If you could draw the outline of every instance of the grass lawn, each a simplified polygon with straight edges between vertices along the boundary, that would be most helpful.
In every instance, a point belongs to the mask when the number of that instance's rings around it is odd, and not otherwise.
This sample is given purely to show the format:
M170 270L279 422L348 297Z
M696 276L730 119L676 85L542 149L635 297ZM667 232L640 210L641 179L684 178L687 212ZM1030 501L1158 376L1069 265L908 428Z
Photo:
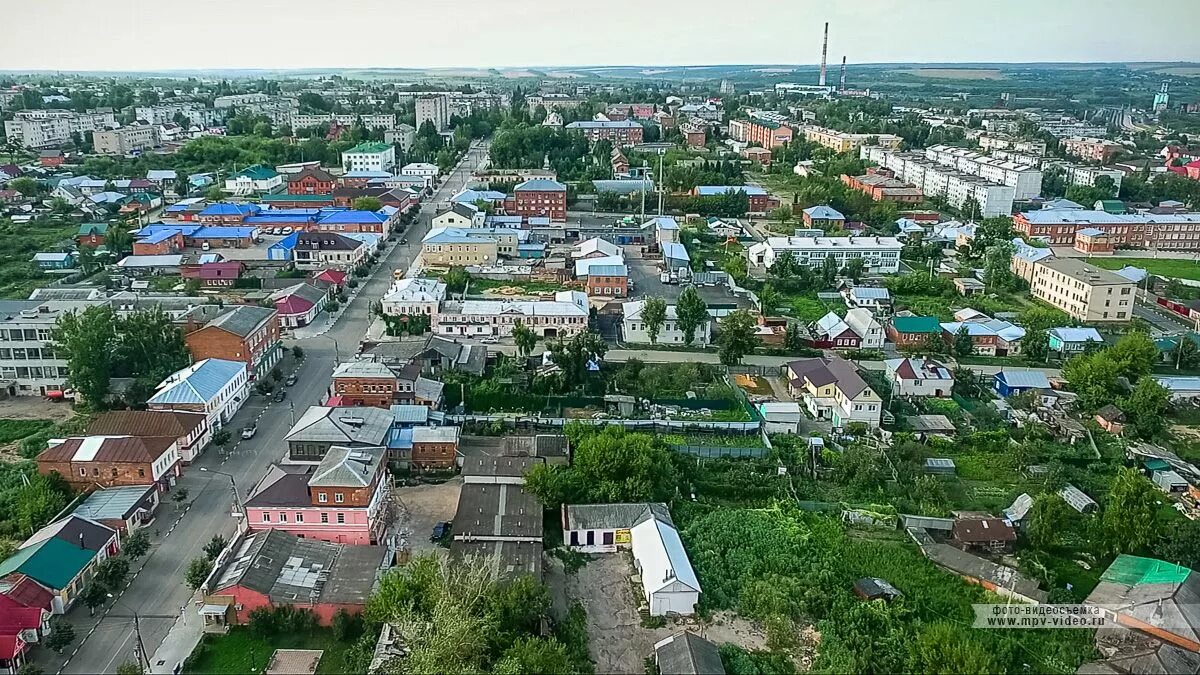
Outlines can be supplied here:
M0 444L8 443L23 439L36 433L50 428L56 423L52 420L46 419L0 419Z
M322 629L310 635L285 634L266 640L255 636L245 627L234 627L226 635L205 635L201 643L185 665L183 672L209 674L241 674L264 671L275 649L320 649L325 651L316 672L320 674L337 674L350 672L345 663L346 652L352 643L336 641L330 629Z
M1118 270L1128 265L1147 270L1151 274L1164 277L1170 277L1200 281L1200 264L1193 260L1183 259L1158 259L1107 257L1093 257L1087 261L1103 269Z
M556 292L566 290L566 287L561 284L542 282L501 281L484 279L472 279L469 285L469 292L473 294L497 288L519 288L525 293L533 293Z
M793 296L784 301L784 305L791 308L793 317L804 322L813 322L818 320L830 311L830 308L822 301L818 298L810 296Z

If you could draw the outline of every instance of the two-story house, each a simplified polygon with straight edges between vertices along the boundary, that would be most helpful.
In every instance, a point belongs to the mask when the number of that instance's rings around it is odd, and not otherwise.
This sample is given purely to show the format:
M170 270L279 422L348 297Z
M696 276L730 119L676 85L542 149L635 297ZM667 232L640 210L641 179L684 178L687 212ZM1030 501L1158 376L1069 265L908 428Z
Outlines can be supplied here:
M386 446L394 418L389 410L371 407L337 407L311 406L299 418L285 437L288 447L287 463L316 463L321 461L333 446L354 448Z
M197 362L171 375L159 385L154 395L147 400L147 407L152 410L169 410L204 413L208 416L209 426L213 431L224 426L245 403L248 396L249 377L245 362L211 358Z
M789 362L786 367L790 393L803 403L813 417L820 420L830 420L835 427L844 427L849 424L860 422L874 428L880 424L883 405L881 399L862 378L853 364L839 357L819 357Z
M257 379L270 371L282 359L283 349L280 341L278 312L274 309L248 305L240 305L226 309L199 328L186 333L184 339L194 359L199 360L214 358L245 363L252 379Z
M892 386L893 394L897 396L930 397L950 397L954 383L953 375L947 367L937 361L926 358L898 358L885 361L885 371Z
M175 437L181 462L187 464L194 460L204 449L211 438L211 431L206 414L193 412L120 410L103 413L94 419L84 431L87 436L128 436L152 438Z
M246 501L248 524L253 530L282 530L304 538L339 543L361 545L378 543L386 532L388 521L388 491L391 485L387 468L388 449L380 446L344 447L331 447L318 465L290 464L272 465Z
M287 176L287 195L328 195L333 192L335 185L335 180L333 176L319 167L307 167L299 172Z
M638 300L623 303L623 340L630 343L648 344L652 342L643 315L645 301ZM683 344L685 335L679 325L676 305L667 305L666 315L654 342L664 344ZM704 321L696 330L693 336L694 344L702 346L707 345L711 342L711 321Z
M105 487L155 484L161 491L170 487L181 473L177 439L173 437L88 436L63 439L51 439L49 447L36 457L39 473L46 474L57 472L75 489L84 489L99 485Z
M393 404L398 388L398 380L396 374L384 364L370 361L350 361L339 365L334 371L332 385L334 396L339 397L342 406L368 406L388 409Z
M307 270L332 268L343 270L352 269L361 263L369 250L365 243L344 235L333 232L321 231L300 233L293 250L293 257L297 268Z

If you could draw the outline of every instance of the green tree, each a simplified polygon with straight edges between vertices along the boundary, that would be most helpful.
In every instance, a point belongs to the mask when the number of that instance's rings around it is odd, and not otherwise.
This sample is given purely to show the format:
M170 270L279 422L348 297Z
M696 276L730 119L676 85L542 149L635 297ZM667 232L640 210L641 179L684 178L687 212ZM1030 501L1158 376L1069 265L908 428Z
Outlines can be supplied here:
M589 374L598 369L598 365L607 351L609 345L598 334L588 331L584 331L573 336L568 340L560 339L550 345L550 358L552 363L560 368L568 388L573 388L584 384Z
M1116 362L1110 357L1111 349L1089 354L1079 354L1069 359L1064 365L1062 372L1070 387L1079 397L1079 404L1086 410L1094 410L1114 400L1119 392L1118 379L1120 370Z
M84 591L80 599L89 610L89 615L94 615L95 609L104 605L108 598L108 589L101 583L97 581L93 581Z
M207 559L211 561L216 560L220 553L225 547L227 543L226 539L221 535L217 534L212 537L206 545L202 549Z
M512 332L513 340L519 351L523 356L527 356L531 354L536 347L538 340L538 335L521 321L517 320L514 324Z
M51 519L65 508L69 502L72 494L70 488L61 475L55 472L50 474L34 474L28 477L28 484L23 486L17 491L15 508L16 522L22 531L31 534L48 523Z
M1138 438L1145 440L1155 437L1166 428L1166 415L1170 408L1170 392L1151 377L1143 377L1137 382L1129 396L1122 400L1119 406L1126 415L1133 434Z
M133 237L129 230L120 225L115 225L108 230L105 239L105 244L109 251L117 255L127 255L132 253L133 243Z
M1200 346L1194 341L1186 336L1177 337L1178 342L1176 347L1169 353L1169 362L1178 369L1184 369L1191 370L1200 366Z
M1011 271L1012 258L1015 249L1011 241L997 241L987 249L983 256L984 282L991 292L997 292L1014 290L1018 285L1019 278Z
M199 589L204 583L212 569L212 562L206 558L196 558L190 561L185 573L185 583L193 590Z
M18 192L25 197L35 197L42 193L44 186L35 179L27 177L19 177L12 180L7 184L7 188Z
M1155 516L1158 509L1159 495L1151 483L1134 469L1120 468L1113 480L1101 519L1101 528L1107 549L1114 554L1139 552L1153 541L1156 533Z
M575 462L569 467L538 465L526 477L526 489L537 497L547 508L556 509L563 503L604 503L669 501L675 490L676 471L669 452L648 435L626 432L622 427L606 426L600 432L589 428L575 443Z
M61 654L65 648L73 642L75 638L75 633L73 625L60 616L56 616L51 621L51 635L46 639L45 646L57 653Z
M464 268L460 266L452 266L443 277L443 282L446 283L447 290L453 293L460 293L465 290L470 280L470 276Z
M769 283L764 285L758 294L759 308L763 316L768 316L774 313L782 302L782 295Z
M222 428L214 432L211 439L213 444L222 449L232 440L232 434L228 429Z
M224 199L225 195L221 187L214 185L207 190L205 194L205 199L208 201L218 202Z
M105 559L97 566L95 580L108 589L115 591L125 585L129 572L129 561L123 556L114 556Z
M831 287L837 279L839 268L835 257L830 253L822 262L819 275L825 287Z
M643 303L640 318L645 327L645 331L650 340L651 344L656 344L658 336L665 322L667 313L667 303L662 297L648 297Z
M357 210L374 212L379 211L382 207L382 203L378 198L372 197L359 197L353 200L352 205L353 209Z
M727 366L739 364L744 356L753 352L760 342L756 332L756 321L746 310L737 310L724 317L720 323L720 332L717 340L719 347L719 356L721 363Z
M973 343L966 325L961 325L954 338L953 348L955 355L961 357L970 355L973 351Z
M148 552L150 545L150 541L145 529L134 530L132 534L128 535L122 547L122 554L132 559L136 559L144 555Z
M1072 515L1072 510L1057 493L1046 493L1036 497L1029 511L1027 524L1024 529L1032 545L1044 550L1057 545L1068 526Z
M865 270L865 264L862 258L857 256L848 259L841 273L857 282L862 278Z
M522 637L506 650L491 671L499 675L540 675L546 673L558 673L566 675L578 672L575 668L564 645L553 638Z
M1116 364L1119 375L1124 376L1132 382L1143 376L1150 374L1153 367L1159 360L1159 352L1152 339L1145 332L1135 331L1124 335L1112 346L1106 350L1109 357Z
M677 325L683 333L684 344L690 346L694 343L697 330L708 323L712 319L708 313L707 305L693 286L688 286L681 293L676 302Z
M1195 570L1200 568L1200 521L1184 520L1173 524L1169 531L1162 534L1155 544L1154 553L1157 558Z
M1048 333L1043 329L1030 329L1021 343L1024 354L1031 361L1045 363L1049 355L1049 350Z
M115 671L117 675L141 675L145 672L139 663L131 661L126 661L119 665Z
M113 353L117 338L116 329L118 321L114 311L109 305L88 307L81 313L74 312L61 315L52 333L56 353L66 358L69 373L68 381L82 396L87 403L95 407L103 407L106 403L113 366Z
M168 376L191 363L191 356L183 339L182 333L167 313L158 307L133 312L119 319L117 327L117 337L113 352L113 376L132 377L145 384L148 391ZM132 401L139 404L144 401Z

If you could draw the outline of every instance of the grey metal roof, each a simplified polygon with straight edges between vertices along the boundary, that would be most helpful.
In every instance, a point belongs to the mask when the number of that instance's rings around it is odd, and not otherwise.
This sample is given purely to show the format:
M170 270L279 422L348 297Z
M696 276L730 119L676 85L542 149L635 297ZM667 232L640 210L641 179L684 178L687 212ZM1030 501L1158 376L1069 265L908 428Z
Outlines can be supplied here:
M451 554L457 558L474 557L486 561L495 571L500 578L511 578L522 575L530 575L540 581L542 577L542 562L543 544L539 542L487 541L466 542L456 540L451 543Z
M239 305L209 321L206 327L217 327L241 337L246 337L276 314L276 310L252 305Z
M429 415L429 408L423 405L403 404L397 404L390 407L394 422L401 424L424 424L428 421Z
M78 506L74 509L73 514L85 518L97 521L108 520L125 520L134 514L137 510L148 502L148 498L155 489L154 485L138 485L100 489L90 495Z
M486 483L465 483L460 492L457 510L453 522L454 538L466 541L479 537L498 538L510 540L518 540L526 538L542 538L543 508L537 498L526 492L519 485Z
M419 376L414 382L413 392L416 397L422 400L437 402L441 399L444 386L442 382Z
M667 505L663 503L623 503L619 504L603 504L569 505L565 506L566 512L567 528L571 530L587 530L628 529L646 520L654 518L673 525Z
M221 574L213 589L214 594L234 586L250 589L268 596L273 602L299 604L313 602L360 604L365 602L371 591L377 570L383 558L383 548L375 546L347 546L298 537L279 530L268 530L255 534L244 541Z
M1046 389L1050 388L1050 384L1045 374L1037 370L1003 370L997 373L995 377L1003 380L1009 386L1007 387Z
M356 446L377 446L385 444L388 432L392 424L392 415L390 411L371 407L337 408L318 406L311 406L299 419L284 439L290 442L295 441L326 442Z
M338 365L333 374L334 378L342 377L395 379L396 375L392 370L382 363L370 361L350 361Z
M655 644L655 657L659 671L664 675L724 675L725 672L717 646L713 643L693 633L685 631L671 636Z
M330 448L319 464L308 482L309 487L364 487L370 484L380 465L386 461L387 448L382 446L353 448L338 446Z
M528 456L505 456L497 457L479 454L465 457L461 472L463 476L480 476L519 477L524 476L534 465L542 463L537 458Z

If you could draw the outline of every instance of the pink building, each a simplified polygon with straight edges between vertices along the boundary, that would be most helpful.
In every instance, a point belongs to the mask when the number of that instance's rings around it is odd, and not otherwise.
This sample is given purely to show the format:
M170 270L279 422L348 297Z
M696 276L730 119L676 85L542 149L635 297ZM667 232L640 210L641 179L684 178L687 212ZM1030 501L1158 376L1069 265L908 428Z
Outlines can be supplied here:
M387 468L387 449L382 447L361 447L351 448L334 446L330 449L318 465L275 464L271 466L246 501L248 524L252 530L281 530L300 537L342 544L366 545L375 544L383 538L387 527L387 493L390 486Z

